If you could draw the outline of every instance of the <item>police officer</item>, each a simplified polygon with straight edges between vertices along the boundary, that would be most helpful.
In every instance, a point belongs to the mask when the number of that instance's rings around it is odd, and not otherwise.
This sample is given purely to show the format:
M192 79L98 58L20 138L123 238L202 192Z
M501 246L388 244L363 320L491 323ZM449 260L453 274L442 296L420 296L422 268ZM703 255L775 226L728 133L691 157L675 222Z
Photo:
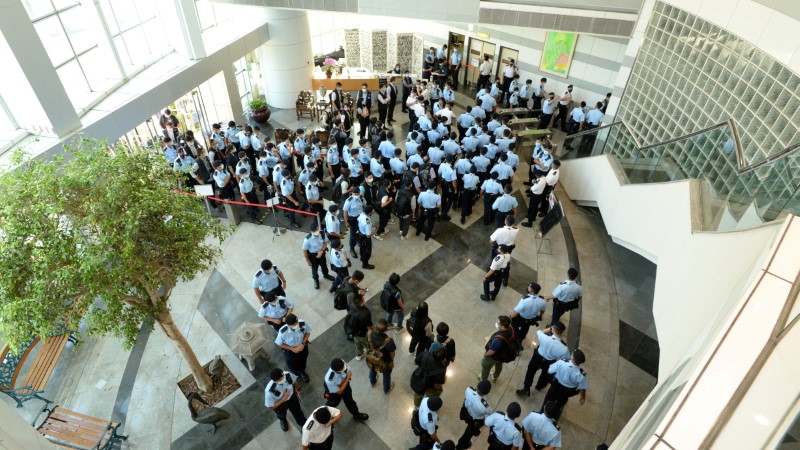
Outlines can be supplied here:
M230 200L234 198L234 194L233 187L231 182L232 178L229 172L225 169L222 161L214 161L214 169L213 178L221 199Z
M509 184L505 186L503 195L497 198L492 205L492 210L496 211L495 216L495 222L496 228L502 227L505 222L506 216L514 214L514 209L518 206L518 202L515 197L511 194L513 185Z
M282 203L286 207L295 209L301 206L300 201L296 199L295 188L295 183L291 178L291 172L287 169L282 169L281 173L280 190ZM287 211L287 215L290 221L290 225L295 228L300 228L300 225L296 222L295 213L294 211Z
M299 427L303 427L306 421L306 417L303 412L299 403L299 397L301 390L296 376L287 371L284 371L279 368L273 368L270 372L270 380L265 389L265 406L275 412L280 422L281 429L288 432L288 423L286 419L287 411L291 412L295 420Z
M501 184L504 188L510 185L514 174L514 168L507 163L508 159L508 155L504 151L499 157L498 163L494 165L490 171L490 173L497 173L498 175L497 181Z
M538 171L534 173L535 180L532 184L529 195L531 197L528 206L526 216L527 221L520 224L525 227L531 228L536 220L537 211L540 206L543 195L547 185L546 179L542 173Z
M303 427L301 441L303 450L331 450L334 438L333 433L333 424L338 421L343 417L343 413L338 409L327 406L323 406L314 410L311 416L305 423Z
M462 188L460 192L460 196L461 216L460 223L465 225L466 218L472 214L472 209L479 181L479 177L477 175L477 168L473 165L469 168L469 172L464 175L462 179ZM465 159L459 161L465 161Z
M515 332L515 337L520 345L527 335L531 326L534 325L538 326L539 322L542 318L547 306L547 301L539 295L541 287L538 283L532 281L527 288L527 295L521 298L511 315L512 322Z
M505 414L502 412L496 412L492 414L485 419L485 425L491 428L488 441L490 450L519 450L523 445L522 427L514 421L521 415L521 406L516 402L511 402L507 408Z
M248 216L250 216L252 220L258 222L255 205L259 202L255 190L255 186L246 169L243 167L239 169L239 189L242 201L248 203L247 212Z
M431 449L435 442L439 442L439 438L437 432L439 419L438 412L441 408L443 403L440 397L436 396L423 398L420 404L419 409L415 414L418 414L420 428L422 432L419 436L419 442L417 446L409 450L424 450Z
M484 301L494 301L500 289L504 277L503 272L507 267L510 260L509 247L505 245L500 245L498 248L498 253L496 257L492 259L490 266L483 278L483 288L484 294L481 294L480 298ZM492 282L494 282L494 289L490 292L489 287Z
M530 396L530 388L538 370L543 370L536 384L535 389L540 391L547 385L549 377L547 374L549 367L558 360L569 360L569 351L566 344L561 337L566 327L562 322L558 321L547 327L542 330L537 330L537 339L539 343L528 365L525 376L523 388L515 392L519 395Z
M559 284L552 292L552 297L548 299L553 301L553 308L552 323L557 322L565 312L575 309L579 306L579 302L582 298L582 287L576 280L578 273L577 269L570 267L568 270L568 279Z
M557 406L553 403L549 403L544 406L543 413L531 412L522 422L525 444L522 450L532 450L537 449L548 450L557 448L561 448L561 433L560 429L555 423L552 417L557 413Z
M344 249L340 239L333 239L330 243L331 247L330 258L331 268L336 274L336 276L329 291L331 293L335 292L336 290L347 276L349 276L349 267L352 266L347 253Z
M261 306L257 315L270 325L276 332L280 330L285 323L285 319L287 315L292 313L294 305L283 296L277 296L274 292L270 292L264 295L265 301Z
M358 231L360 258L362 262L362 268L367 269L375 269L374 265L368 264L372 254L372 238L375 234L375 230L371 221L370 216L373 211L373 207L370 203L364 206L363 210L357 219L357 225Z
M515 247L515 240L519 230L518 228L514 226L515 218L513 215L509 214L504 218L504 226L495 230L490 236L492 259L497 256L499 245L507 245L509 248L509 254ZM502 286L508 286L508 281L510 274L510 262L503 273Z
M497 181L498 174L495 172L491 174L489 179L485 180L481 186L481 191L480 195L483 196L484 202L484 206L483 221L484 225L489 225L491 219L493 219L495 215L495 211L492 207L495 201L503 192L503 187Z
M330 367L325 376L326 400L326 405L332 407L338 406L341 401L344 401L345 405L355 420L360 421L366 420L370 417L366 414L359 412L357 404L353 398L350 383L353 373L341 358L334 358L331 362Z
M283 274L270 260L264 259L261 263L261 268L254 276L252 284L255 293L259 303L263 304L267 293L272 292L279 296L285 296L286 280Z
M328 214L325 215L324 228L326 232L330 239L341 239L345 236L341 229L341 222L338 216L339 210L339 206L335 204L331 204L328 209Z
M325 223L324 220L326 215L326 211L324 207L324 201L320 195L320 182L317 176L313 173L308 176L308 181L305 186L306 203L310 206L310 211L316 214L319 218L320 223Z
M586 372L579 366L585 362L585 355L580 349L576 349L573 353L570 361L565 361L561 360L557 361L548 368L548 373L553 374L551 381L551 385L545 397L542 407L542 412L547 402L553 402L557 408L552 417L554 421L558 420L569 398L576 395L580 395L579 404L582 405L585 403L586 391L588 384Z
M492 385L487 379L478 383L477 388L467 387L465 393L465 399L460 416L461 420L465 421L467 425L465 431L459 439L457 444L456 449L466 449L471 447L471 438L479 435L485 419L493 412L485 398L491 390Z
M549 198L550 193L554 190L555 185L558 183L560 170L560 160L553 160L550 169L544 178L546 183L544 190L540 198L539 213L539 217L544 217L548 212L550 207Z
M451 219L448 213L454 201L457 188L457 175L452 166L455 160L455 156L447 155L444 163L440 164L438 170L438 174L441 180L442 194L442 198L443 202L441 214L441 219L447 221Z
M362 187L354 187L350 197L346 199L342 207L344 214L344 220L349 228L350 236L349 243L350 251L354 258L358 258L360 256L356 252L355 247L358 242L358 218L364 210L366 203L361 194Z
M328 246L328 238L326 234L320 230L317 220L310 223L310 232L303 241L302 248L305 259L312 272L312 277L315 289L319 289L319 269L322 268L323 277L327 280L333 281L334 277L329 274L325 256Z
M280 328L275 342L284 352L284 356L287 366L291 372L297 374L303 381L308 382L309 377L305 370L308 356L308 346L310 337L311 327L307 325L305 321L300 321L295 314L288 314L285 318L285 325Z
M427 186L427 191L420 193L419 196L418 202L422 210L416 226L416 236L419 236L426 221L427 223L427 228L425 232L425 241L429 240L431 236L436 219L438 209L441 205L441 196L435 192L436 184L435 180L429 180Z

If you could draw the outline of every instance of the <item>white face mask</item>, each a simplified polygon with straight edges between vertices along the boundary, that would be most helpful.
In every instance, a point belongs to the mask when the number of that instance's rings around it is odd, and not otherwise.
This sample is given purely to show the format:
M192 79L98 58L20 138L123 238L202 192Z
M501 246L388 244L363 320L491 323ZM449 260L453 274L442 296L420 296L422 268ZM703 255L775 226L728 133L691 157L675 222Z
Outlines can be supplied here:
M318 231L314 232L312 232L313 236L317 236L316 237L320 236L320 232Z
M497 322L496 321L495 326L496 330L499 330L499 323Z

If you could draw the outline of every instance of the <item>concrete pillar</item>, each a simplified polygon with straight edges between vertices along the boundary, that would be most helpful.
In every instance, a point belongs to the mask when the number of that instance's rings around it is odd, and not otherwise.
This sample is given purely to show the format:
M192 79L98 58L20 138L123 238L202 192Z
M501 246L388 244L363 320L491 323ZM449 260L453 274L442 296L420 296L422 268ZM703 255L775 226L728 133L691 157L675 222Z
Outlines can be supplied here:
M265 15L268 21L270 39L260 49L260 58L266 86L266 97L269 105L279 108L294 108L298 93L302 90L311 89L311 79L313 71L313 57L310 33L306 11L268 8Z
M244 117L243 108L239 92L233 65L232 64L224 68L223 71L226 88L230 103L232 115L232 119L238 124L244 123Z
M197 12L194 0L175 0L175 6L186 48L186 56L193 60L201 59L207 57L202 35L202 31Z

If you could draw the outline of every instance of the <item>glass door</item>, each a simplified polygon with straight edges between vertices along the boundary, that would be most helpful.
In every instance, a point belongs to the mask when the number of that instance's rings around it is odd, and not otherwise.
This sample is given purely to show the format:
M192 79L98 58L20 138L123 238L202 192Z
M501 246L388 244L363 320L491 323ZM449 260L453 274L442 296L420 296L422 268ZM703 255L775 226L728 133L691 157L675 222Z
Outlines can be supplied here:
M494 67L494 63L496 47L495 44L474 38L470 38L469 45L469 50L465 57L465 65L467 68L465 75L466 82L470 85L474 87L477 83L478 78L480 74L479 67L483 62L485 56L488 56L490 64Z

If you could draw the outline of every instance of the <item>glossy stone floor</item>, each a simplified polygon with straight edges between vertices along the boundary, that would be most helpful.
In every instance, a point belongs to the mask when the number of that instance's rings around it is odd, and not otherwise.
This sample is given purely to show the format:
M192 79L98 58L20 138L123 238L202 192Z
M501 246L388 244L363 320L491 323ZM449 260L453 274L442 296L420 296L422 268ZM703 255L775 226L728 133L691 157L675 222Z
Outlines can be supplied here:
M289 282L286 294L296 305L296 313L313 327L308 372L313 379L304 388L301 404L307 413L322 403L322 378L332 357L342 357L354 370L352 386L361 410L372 416L367 423L355 423L348 415L336 427L336 449L402 449L416 443L408 425L413 403L408 382L413 366L407 351L408 334L397 335L398 349L393 377L397 386L388 396L368 385L365 362L355 360L354 345L346 340L341 327L344 313L333 309L327 280L315 291L299 247L306 232L289 231L282 236L274 236L270 214L262 224L242 223L221 246L224 256L220 263L176 287L172 299L172 314L203 363L220 354L243 386L220 406L233 414L213 435L191 421L184 398L174 383L189 374L162 332L144 327L134 348L125 352L114 338L87 338L79 348L65 352L46 394L63 406L88 414L120 420L130 439L121 447L136 449L298 449L300 432L290 419L290 432L282 433L273 413L263 406L263 391L271 367L285 367L280 350L268 343L269 361L259 359L252 373L228 351L227 334L243 321L257 322L257 302L249 285L261 259L269 258L281 268ZM373 270L366 272L365 284L371 288L368 303L375 320L385 316L379 305L378 293L391 272L399 272L404 295L411 307L427 300L434 321L448 321L459 354L448 372L439 435L446 439L456 439L464 429L457 416L466 386L475 385L486 337L491 334L496 316L510 313L527 284L537 280L548 292L563 279L569 266L579 267L585 292L584 305L566 318L570 348L581 347L587 354L586 370L590 384L585 406L571 400L560 422L565 449L591 449L603 442L610 443L654 386L659 351L650 311L655 274L654 265L611 242L595 210L576 207L559 188L557 193L565 206L566 219L541 241L531 229L522 228L513 254L511 282L494 303L480 302L481 277L490 260L489 236L492 229L480 223L481 203L466 223L438 222L431 241L414 238L400 242L396 225L389 225L389 238L374 242ZM507 365L488 398L493 408L504 409L510 401L520 401L525 412L540 409L543 392L520 400L513 391L520 387L531 352L530 336L520 360ZM272 127L314 126L310 119L297 120L293 110L273 111ZM527 199L522 192L527 165L522 163L514 190L523 210ZM17 411L30 420L42 406L34 400ZM395 130L405 136L407 117L397 107ZM483 449L487 430L473 441ZM471 101L460 92L457 99L461 106Z

